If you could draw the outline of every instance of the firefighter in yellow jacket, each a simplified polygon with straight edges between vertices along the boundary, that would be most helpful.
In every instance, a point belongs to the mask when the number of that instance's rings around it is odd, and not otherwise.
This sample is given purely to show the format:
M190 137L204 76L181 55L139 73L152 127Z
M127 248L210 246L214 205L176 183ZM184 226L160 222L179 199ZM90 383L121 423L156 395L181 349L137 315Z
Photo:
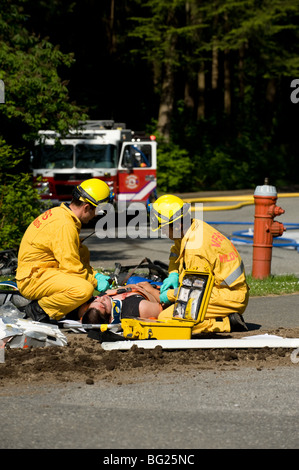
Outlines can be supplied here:
M18 264L16 276L17 284L21 294L32 301L25 307L25 312L28 317L36 321L49 321L49 319L59 320L73 310L91 298L95 288L100 291L105 291L109 286L108 277L94 270L89 263L89 251L81 242L79 236L82 223L87 223L95 217L96 207L109 201L110 191L106 183L98 179L88 179L75 188L71 204L63 203L58 207L51 208L35 219L28 227L22 239L18 255Z
M249 289L246 280L243 263L238 252L230 240L210 225L199 219L190 219L189 204L184 204L180 198L172 195L163 195L152 204L151 209L152 230L162 229L174 243L170 250L169 265L168 271L169 275L164 281L160 291L160 301L166 306L170 305L159 315L159 319L171 319L179 284L181 283L184 270L196 269L205 272L211 272L214 276L214 284L204 321L195 325L192 331L192 335L204 332L227 332L248 330L242 316L248 303Z

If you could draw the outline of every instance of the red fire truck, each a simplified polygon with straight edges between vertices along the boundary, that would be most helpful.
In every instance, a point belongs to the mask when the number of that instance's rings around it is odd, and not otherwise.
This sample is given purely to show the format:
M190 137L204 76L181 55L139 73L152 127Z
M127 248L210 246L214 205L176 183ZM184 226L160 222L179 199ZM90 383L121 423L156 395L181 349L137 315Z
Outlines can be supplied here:
M156 199L156 190L157 144L154 136L146 138L137 135L124 124L110 121L85 121L80 130L70 131L68 135L62 138L53 130L39 131L39 138L35 146L31 161L34 178L42 177L42 182L37 182L42 199L51 200L54 206L64 201L70 201L73 189L77 185L88 178L98 178L106 182L115 196L115 203L122 202L129 204L133 202L140 202L147 204Z

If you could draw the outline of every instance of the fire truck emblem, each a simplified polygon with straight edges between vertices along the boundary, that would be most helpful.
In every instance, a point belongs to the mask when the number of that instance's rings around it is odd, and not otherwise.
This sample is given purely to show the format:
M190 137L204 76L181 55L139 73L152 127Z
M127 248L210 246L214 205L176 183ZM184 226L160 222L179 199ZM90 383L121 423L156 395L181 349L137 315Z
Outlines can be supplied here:
M125 183L126 187L130 189L134 189L138 187L139 183L138 179L136 175L128 175L126 178Z

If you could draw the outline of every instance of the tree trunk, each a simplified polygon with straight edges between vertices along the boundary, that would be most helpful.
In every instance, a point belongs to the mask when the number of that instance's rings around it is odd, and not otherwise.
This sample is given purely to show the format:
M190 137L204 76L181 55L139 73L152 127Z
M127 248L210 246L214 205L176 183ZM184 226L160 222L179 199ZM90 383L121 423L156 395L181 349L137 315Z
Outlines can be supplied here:
M244 73L244 64L245 48L245 44L242 44L239 49L239 60L238 67L239 87L239 98L243 103L245 92Z
M229 49L225 49L224 52L224 65L223 63L224 71L224 110L225 114L230 115L231 113L231 79L230 74ZM226 12L224 14L224 27L226 32L230 31L229 30L229 25L228 16Z
M162 71L162 87L158 119L157 128L166 142L170 142L171 128L171 124L174 102L174 67L176 52L176 36L174 33L170 33L167 43L169 48L165 51L164 68L164 74ZM170 10L168 13L167 26L174 25L175 19L174 11Z
M205 99L204 95L205 89L205 77L204 66L204 62L202 62L200 66L200 69L198 73L198 100L197 115L197 119L203 119L205 116Z
M273 118L275 114L275 105L276 91L277 93L275 79L269 79L267 83L266 92L266 100L264 109L265 117L264 119L265 123L265 129L267 134L271 134L271 133L273 129ZM268 144L265 145L264 148L268 148Z
M211 83L212 89L213 91L217 90L218 84L218 74L219 76L218 67L218 50L216 45L213 45L212 54L212 64L211 79Z
M186 107L194 109L194 99L192 95L190 87L190 83L187 77L184 89L184 102Z
M114 24L115 4L115 0L111 0L110 7L109 29L109 35L110 49L110 53L111 53L115 52L116 44L116 38L114 30Z
M271 104L275 103L274 102L275 97L276 93L276 86L275 79L269 79L267 84L266 93L266 100Z
M193 80L190 79L192 68L187 65L186 68L185 77L184 98L184 103L187 108L194 110L195 104L193 84ZM190 25L194 24L194 4L186 0L185 6L186 20L186 26L190 26ZM192 54L192 48L188 42L185 50L186 55L190 57Z
M160 102L158 119L157 128L167 143L170 141L171 120L173 109L173 101L174 81L173 72L171 64L167 62L165 65L165 71L162 86L162 90Z
M229 51L225 49L224 54L224 110L225 114L230 115L231 113L231 82L229 65Z

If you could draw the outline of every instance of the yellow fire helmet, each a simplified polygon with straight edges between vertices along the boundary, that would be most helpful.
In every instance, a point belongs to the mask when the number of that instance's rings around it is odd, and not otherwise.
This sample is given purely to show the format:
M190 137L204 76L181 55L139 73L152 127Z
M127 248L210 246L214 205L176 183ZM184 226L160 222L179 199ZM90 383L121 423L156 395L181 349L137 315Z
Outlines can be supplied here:
M185 216L188 212L190 205L184 203L183 200L176 196L172 195L163 195L156 200L151 206L150 211L151 220L154 225L150 228L155 231L164 226L168 225Z
M74 189L73 197L79 200L90 204L94 206L98 206L99 204L103 204L110 201L110 191L109 187L105 182L101 180L96 178L92 178L84 181Z

